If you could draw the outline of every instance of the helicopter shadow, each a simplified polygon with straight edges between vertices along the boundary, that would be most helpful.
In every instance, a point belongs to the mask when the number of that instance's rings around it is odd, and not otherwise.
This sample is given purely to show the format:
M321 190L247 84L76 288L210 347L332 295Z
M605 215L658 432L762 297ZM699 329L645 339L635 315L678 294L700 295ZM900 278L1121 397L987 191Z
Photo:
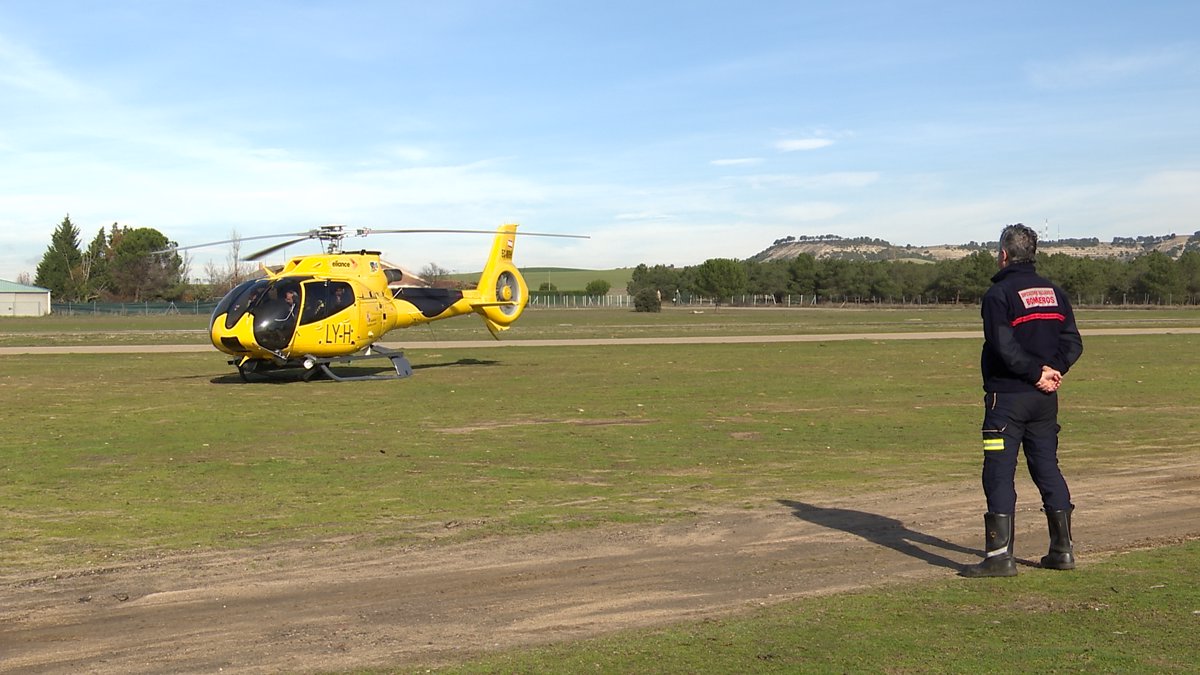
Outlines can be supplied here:
M462 358L455 361L442 363L432 363L416 365L412 365L413 371L418 370L456 366L496 366L501 365L501 361L483 359L467 358Z
M938 567L960 570L964 564L926 549L930 547L961 554L982 555L981 551L954 544L937 537L908 528L900 520L882 515L850 509L823 507L792 500L778 500L778 503L791 509L795 517L825 528L842 531L862 538L872 543L883 546Z
M301 369L290 369L253 374L248 382L238 373L228 373L210 379L211 384L286 384L328 382L334 382L326 377L312 377L306 380ZM366 380L391 380L408 379L395 377L395 370L386 364L377 366L342 366L334 369L338 375L351 381L355 378ZM470 358L462 358L457 360L438 363L428 363L412 365L412 371L459 366L501 366L501 361Z

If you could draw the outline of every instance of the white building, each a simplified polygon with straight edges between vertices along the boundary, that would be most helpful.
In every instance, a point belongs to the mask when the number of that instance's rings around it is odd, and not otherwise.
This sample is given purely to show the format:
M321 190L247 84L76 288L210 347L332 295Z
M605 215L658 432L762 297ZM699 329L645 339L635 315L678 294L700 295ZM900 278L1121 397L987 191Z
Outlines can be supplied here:
M42 316L51 313L51 293L48 289L0 280L0 316Z

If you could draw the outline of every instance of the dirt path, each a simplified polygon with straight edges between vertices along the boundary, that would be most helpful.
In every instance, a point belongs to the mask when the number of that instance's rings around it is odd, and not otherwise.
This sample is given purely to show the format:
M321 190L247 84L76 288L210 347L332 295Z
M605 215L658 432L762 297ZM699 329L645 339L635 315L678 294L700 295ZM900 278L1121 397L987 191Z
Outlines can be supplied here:
M980 492L975 484L958 486L931 503L927 488L832 499L798 489L748 512L713 513L659 527L603 530L487 540L445 547L364 550L347 541L305 547L171 556L108 569L47 571L40 578L0 579L0 671L49 673L110 672L134 673L193 672L259 673L437 665L489 650L599 635L611 631L714 616L799 597L911 580L953 577L959 564L976 561L981 537ZM1101 475L1070 476L1078 509L1075 534L1082 567L1114 552L1200 536L1200 453L1107 468ZM1035 508L1017 514L1017 555L1034 561L1045 552L1045 520ZM1028 505L1035 490L1022 475L1022 503ZM1055 574L1025 566L1021 574Z
M825 342L856 340L882 341L893 340L982 339L981 331L900 332L816 334L696 336L614 338L531 339L527 340L466 340L458 341L436 340L416 340L401 342L383 341L381 345L395 349L429 349L576 346L617 346L640 345L772 343ZM0 347L0 355L93 353L98 354L148 353L178 353L217 352L212 346L207 344L182 344L132 345L94 345L22 346ZM1180 327L1168 328L1157 327L1153 328L1104 328L1083 330L1084 337L1099 336L1169 334L1200 334L1200 327Z

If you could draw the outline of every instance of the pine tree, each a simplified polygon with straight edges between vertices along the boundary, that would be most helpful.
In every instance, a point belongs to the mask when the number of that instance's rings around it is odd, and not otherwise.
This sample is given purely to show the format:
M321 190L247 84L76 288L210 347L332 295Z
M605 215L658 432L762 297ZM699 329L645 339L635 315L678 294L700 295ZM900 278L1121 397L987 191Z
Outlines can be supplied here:
M85 274L85 283L86 299L93 299L99 296L109 289L110 283L108 275L109 239L106 235L105 228L101 227L82 257L82 268ZM117 229L116 222L112 228Z
M695 285L697 290L712 297L716 305L725 300L732 300L733 295L744 292L747 288L748 278L745 267L735 260L715 258L707 260L696 268L696 274Z
M53 298L68 302L79 301L80 289L78 277L82 254L79 247L79 230L71 221L68 213L53 234L51 243L36 270L35 285L50 290Z

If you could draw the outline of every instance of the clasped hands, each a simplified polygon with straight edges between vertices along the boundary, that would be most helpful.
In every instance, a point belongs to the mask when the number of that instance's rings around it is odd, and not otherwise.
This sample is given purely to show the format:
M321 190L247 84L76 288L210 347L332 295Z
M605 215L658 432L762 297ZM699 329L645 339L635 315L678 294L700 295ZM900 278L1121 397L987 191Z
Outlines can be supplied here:
M1063 377L1062 373L1047 365L1043 365L1041 377L1035 385L1039 391L1047 394L1055 392L1061 385Z

